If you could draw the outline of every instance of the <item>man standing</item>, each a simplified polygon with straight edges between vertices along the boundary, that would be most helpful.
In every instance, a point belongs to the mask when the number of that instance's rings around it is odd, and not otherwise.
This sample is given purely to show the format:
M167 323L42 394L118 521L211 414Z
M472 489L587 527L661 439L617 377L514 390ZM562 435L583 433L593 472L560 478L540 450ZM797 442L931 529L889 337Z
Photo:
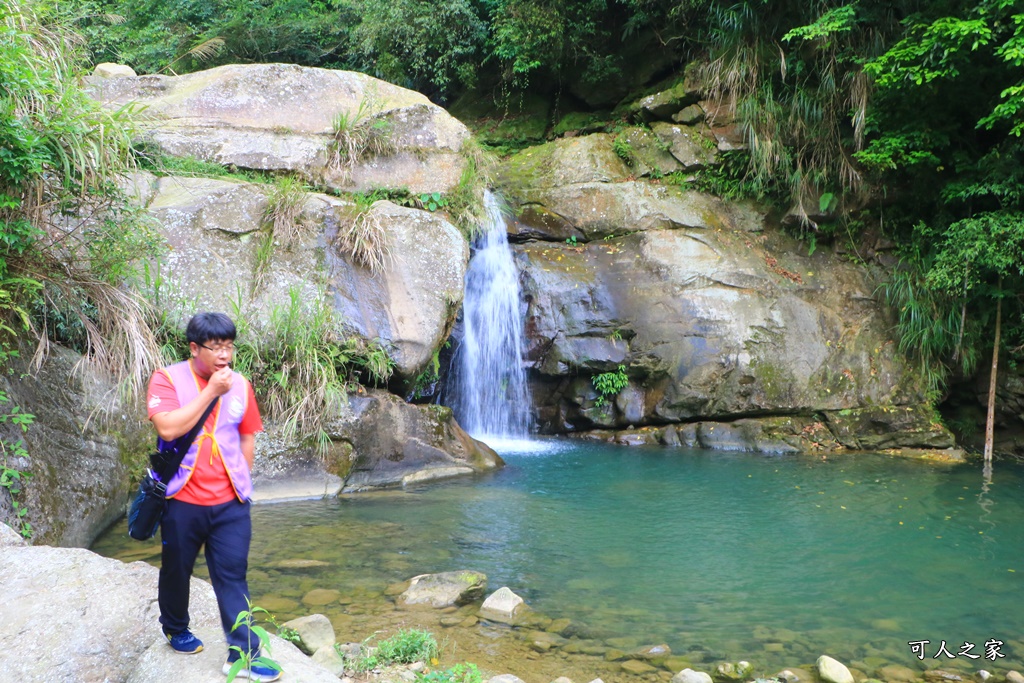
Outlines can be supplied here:
M162 442L171 442L189 432L213 400L219 399L166 489L167 504L161 524L162 556L158 592L162 629L174 651L189 655L203 650L203 644L189 629L189 583L200 547L205 545L205 556L229 650L224 669L226 675L244 652L253 660L258 656L259 642L244 623L233 629L239 613L250 608L246 575L251 534L250 506L255 435L263 427L250 382L230 368L237 329L229 317L222 313L200 312L193 317L185 330L192 358L156 371L149 384L148 414ZM255 681L274 681L281 675L276 669L251 663L236 675Z

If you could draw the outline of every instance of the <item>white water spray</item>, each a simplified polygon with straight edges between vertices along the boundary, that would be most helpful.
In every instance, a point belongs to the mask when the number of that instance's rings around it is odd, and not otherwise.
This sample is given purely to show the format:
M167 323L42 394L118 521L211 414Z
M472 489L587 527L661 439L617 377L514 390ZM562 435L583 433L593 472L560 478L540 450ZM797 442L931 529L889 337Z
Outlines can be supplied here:
M528 436L530 405L521 353L523 335L518 274L507 239L505 223L497 200L489 191L484 198L487 216L482 233L475 243L467 273L463 309L463 335L456 359L458 382L455 408L460 423L471 435L492 445L497 441L524 439Z

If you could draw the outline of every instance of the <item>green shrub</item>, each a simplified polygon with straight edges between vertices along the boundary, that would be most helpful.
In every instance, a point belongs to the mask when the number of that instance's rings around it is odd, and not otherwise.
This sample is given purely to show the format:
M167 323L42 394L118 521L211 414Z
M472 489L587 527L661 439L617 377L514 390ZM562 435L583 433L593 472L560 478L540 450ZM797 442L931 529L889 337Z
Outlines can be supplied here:
M608 399L615 396L628 385L629 380L624 365L619 365L616 371L612 372L601 373L592 377L592 384L599 395L595 402L596 407L602 407L607 403Z
M368 647L364 641L363 649L366 653L356 657L347 656L339 650L345 662L346 668L361 672L396 664L407 664L420 661L428 663L436 662L439 652L439 647L433 635L426 631L415 629L401 629L392 637L379 641L376 647Z

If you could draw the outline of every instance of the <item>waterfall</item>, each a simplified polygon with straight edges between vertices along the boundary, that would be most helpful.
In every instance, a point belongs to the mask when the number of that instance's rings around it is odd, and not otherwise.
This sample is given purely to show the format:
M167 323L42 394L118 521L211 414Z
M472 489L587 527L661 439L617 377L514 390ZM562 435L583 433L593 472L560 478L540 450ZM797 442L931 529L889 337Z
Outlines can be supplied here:
M458 382L454 408L461 425L474 437L487 441L518 439L528 437L530 403L521 356L521 345L523 337L519 280L498 199L488 192L485 196L486 222L472 247L472 254L466 276L463 310L463 335L454 359Z

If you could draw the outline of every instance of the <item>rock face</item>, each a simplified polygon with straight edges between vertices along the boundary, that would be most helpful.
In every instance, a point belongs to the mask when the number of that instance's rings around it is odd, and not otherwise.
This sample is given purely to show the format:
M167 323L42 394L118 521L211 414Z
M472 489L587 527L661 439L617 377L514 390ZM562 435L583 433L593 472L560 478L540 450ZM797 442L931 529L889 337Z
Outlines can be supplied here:
M145 108L144 137L167 154L263 171L291 171L334 188L352 191L405 188L414 193L451 191L458 183L466 162L460 152L470 133L464 126L421 94L357 73L279 64L228 65L181 76L108 77L109 69L91 80L94 98L113 109L132 103ZM337 132L353 129L362 122L384 136L388 153L365 155L349 164L330 164Z
M450 408L438 405L410 405L393 395L383 391L372 390L365 395L350 397L351 412L339 418L330 428L330 436L345 453L339 457L339 474L344 480L343 493L404 485L485 471L503 466L503 461L492 449L471 437L455 422Z
M15 368L15 372L0 378L0 387L22 411L35 415L35 423L24 433L8 424L4 426L5 440L23 440L28 457L10 457L7 464L31 475L23 483L19 501L27 511L26 520L31 524L33 542L63 546L88 546L103 529L124 513L130 476L130 455L148 449L152 435L130 407L126 410L116 402L116 388L85 366L76 367L81 359L80 355L54 346L37 374L27 374L28 367ZM0 521L16 524L6 489L0 489Z
M876 283L870 270L824 253L804 257L794 241L766 226L765 216L752 206L730 203L684 188L628 180L610 157L608 136L591 135L524 151L508 161L499 175L503 188L523 209L520 224L533 216L556 216L561 223L545 240L515 246L528 308L526 324L535 399L541 431L556 432L688 422L791 416L800 424L703 429L700 437L691 425L693 445L768 451L803 450L803 444L774 436L791 432L796 439L824 426L823 438L836 448L950 448L953 437L926 411L912 371L888 336L890 324L873 295ZM591 379L598 374L621 372L629 384L609 396L600 397ZM530 224L527 234L543 237L550 220ZM561 235L574 231L590 242L567 245ZM685 446L686 432L667 437Z
M158 570L142 561L127 564L80 549L62 549L46 546L7 546L0 555L0 585L4 585L4 599L0 604L0 669L9 680L87 683L103 681L143 683L167 680L168 672L174 671L176 680L223 682L221 668L228 654L211 585L193 578L190 603L191 628L204 640L204 652L185 658L173 652L160 633L156 595ZM330 682L338 679L305 657L289 643L271 635L272 653L294 680Z
M370 219L380 228L388 254L382 273L375 273L360 264L339 244L338 235L355 217L352 202L324 194L306 193L298 218L300 236L289 244L271 231L266 216L274 186L220 179L156 177L141 173L134 182L139 196L157 222L170 250L161 264L162 294L173 314L183 315L172 307L180 302L189 302L189 311L204 309L230 311L240 307L258 332L271 329L274 318L297 306L310 317L323 305L333 311L343 334L357 335L368 341L378 341L388 348L400 376L415 377L426 365L446 338L462 301L463 280L469 255L468 246L459 231L439 215L382 201L370 208ZM267 239L274 240L269 255L264 245Z

